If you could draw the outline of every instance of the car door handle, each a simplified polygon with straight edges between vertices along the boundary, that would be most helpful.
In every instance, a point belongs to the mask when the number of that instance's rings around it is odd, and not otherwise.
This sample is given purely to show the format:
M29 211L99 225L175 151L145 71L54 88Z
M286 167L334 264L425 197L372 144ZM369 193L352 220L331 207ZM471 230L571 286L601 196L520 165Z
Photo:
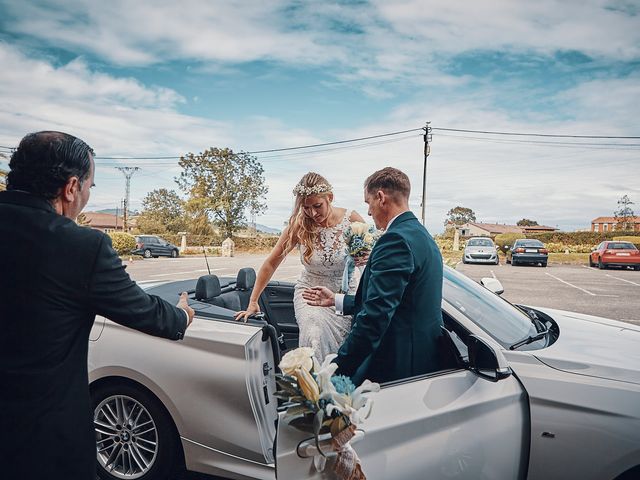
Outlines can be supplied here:
M337 452L333 450L331 434L321 435L322 440L319 440L320 451L319 451L314 438L302 441L297 448L297 453L300 458L311 458L322 453L324 456L329 457L336 456ZM349 443L353 444L364 438L364 431L360 430L356 430L355 434L352 438Z

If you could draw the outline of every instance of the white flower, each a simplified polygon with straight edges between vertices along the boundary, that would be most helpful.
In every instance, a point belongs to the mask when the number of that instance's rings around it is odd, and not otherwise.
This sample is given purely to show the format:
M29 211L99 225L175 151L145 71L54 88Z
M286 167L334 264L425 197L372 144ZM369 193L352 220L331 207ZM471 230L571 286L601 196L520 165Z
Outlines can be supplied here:
M279 365L282 372L287 375L293 375L296 369L303 369L310 371L313 367L313 355L314 351L313 348L307 347L300 347L286 353L282 358Z
M351 231L353 235L363 236L368 230L369 226L365 223L361 222L355 222L350 225Z
M372 234L370 233L365 233L363 239L364 243L368 245L372 245L374 242L374 238Z

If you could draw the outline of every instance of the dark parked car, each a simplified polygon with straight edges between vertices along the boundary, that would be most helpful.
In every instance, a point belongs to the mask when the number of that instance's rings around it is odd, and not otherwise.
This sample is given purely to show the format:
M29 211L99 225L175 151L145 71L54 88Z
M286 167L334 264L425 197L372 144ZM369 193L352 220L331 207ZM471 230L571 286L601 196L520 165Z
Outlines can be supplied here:
M179 248L160 237L153 235L140 235L136 237L136 249L131 253L141 255L146 258L156 258L159 256L168 256L174 258L179 257Z
M540 264L544 267L547 267L548 255L548 250L546 249L541 241L533 239L517 239L514 243L508 250L506 256L506 262L510 263L514 266L521 264Z
M622 241L604 241L594 248L590 255L589 261L589 265L593 267L597 265L600 269L604 269L610 266L616 266L625 267L630 266L640 271L640 252L633 243Z

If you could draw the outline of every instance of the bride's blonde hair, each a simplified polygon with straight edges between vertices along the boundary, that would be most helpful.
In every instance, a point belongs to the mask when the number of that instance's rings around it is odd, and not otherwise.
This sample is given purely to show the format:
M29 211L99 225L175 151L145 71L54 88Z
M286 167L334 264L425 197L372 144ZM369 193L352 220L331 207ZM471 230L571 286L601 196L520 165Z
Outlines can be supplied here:
M303 246L303 260L308 263L312 255L314 242L318 227L314 220L305 214L303 209L304 201L309 195L316 195L327 199L332 192L332 186L324 177L314 172L309 172L303 176L294 189L295 201L294 207L288 223L288 233L283 246L285 252L297 245Z

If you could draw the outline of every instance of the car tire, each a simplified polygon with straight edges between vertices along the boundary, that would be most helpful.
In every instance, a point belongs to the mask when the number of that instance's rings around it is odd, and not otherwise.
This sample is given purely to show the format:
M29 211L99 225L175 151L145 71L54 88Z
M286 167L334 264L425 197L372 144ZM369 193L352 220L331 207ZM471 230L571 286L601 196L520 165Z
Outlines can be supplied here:
M174 249L172 251L171 249L170 257L172 258L176 258L180 255L179 254L178 250Z
M547 267L547 262L541 262L541 266L543 267Z
M499 265L500 261L499 262L499 257L497 257L495 263L495 265Z
M596 264L593 261L591 255L589 257L589 266L591 267L595 267Z
M505 258L507 259L505 260L507 264L511 264L511 260L509 258Z
M103 480L118 480L128 477L134 477L139 480L169 480L180 466L181 452L175 427L167 412L155 396L142 388L127 384L103 384L93 389L91 393L97 449L97 469L98 477ZM122 428L121 422L127 418L117 419L111 412L128 412L135 415L135 421L126 428ZM114 469L110 468L114 462L107 464L111 455L118 447L122 453L116 457ZM139 463L134 460L133 455L141 455L145 461ZM117 403L121 404L118 410L113 409ZM111 438L117 435L118 442Z
M634 269L637 271L640 271L640 265L636 265L635 267L634 265Z
M511 263L511 265L515 267L516 266L518 265L515 259L512 258Z
M143 252L143 257L146 258L151 258L152 256L151 250L149 249L145 249Z
M598 268L601 269L606 269L607 267L607 265L603 263L601 257L598 260Z

